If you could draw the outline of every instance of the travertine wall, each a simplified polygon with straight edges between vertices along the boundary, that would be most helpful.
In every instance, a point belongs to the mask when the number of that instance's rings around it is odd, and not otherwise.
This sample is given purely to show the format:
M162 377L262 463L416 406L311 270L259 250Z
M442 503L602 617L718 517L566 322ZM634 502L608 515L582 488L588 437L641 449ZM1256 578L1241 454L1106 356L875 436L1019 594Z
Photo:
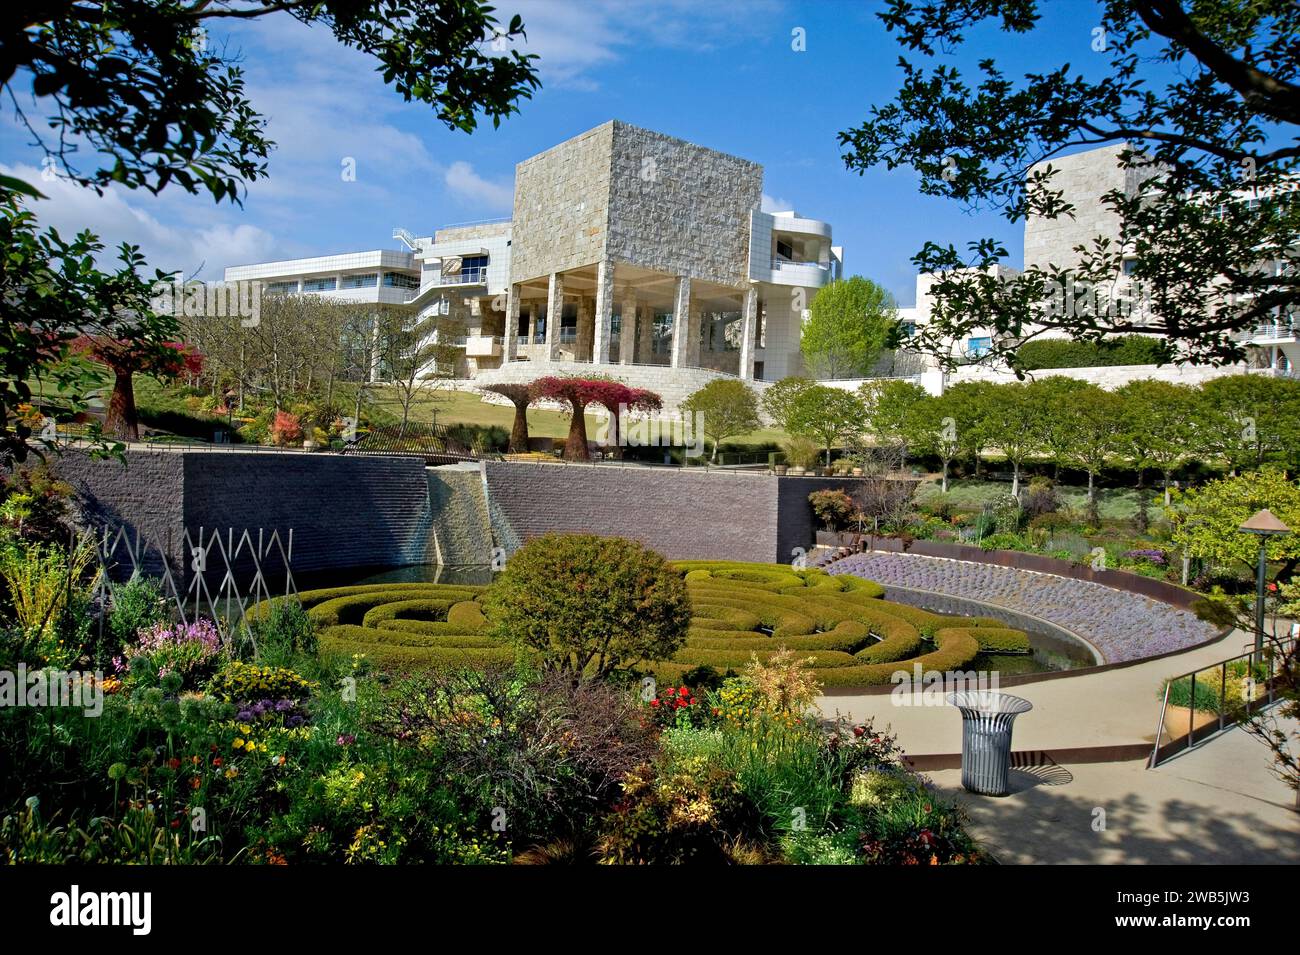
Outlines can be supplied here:
M762 167L755 163L618 121L611 121L531 158L516 166L511 279L515 283L598 263L606 259L739 288L744 286L749 274L750 213L761 205Z
M1033 169L1038 170L1051 165L1056 172L1049 182L1050 189L1063 191L1065 200L1075 205L1073 217L1063 215L1053 220L1032 216L1026 221L1024 240L1024 264L1027 269L1035 266L1045 269L1050 265L1066 268L1076 266L1080 258L1074 248L1080 245L1091 248L1096 238L1104 237L1114 242L1120 237L1122 219L1099 198L1111 190L1120 190L1131 197L1136 194L1142 182L1155 173L1149 169L1125 169L1119 165L1119 154L1129 147L1117 143L1037 164Z
M516 165L511 252L511 281L515 283L595 263L603 257L607 238L610 166L614 125L611 121Z
M610 186L608 255L613 259L660 271L742 288L749 276L750 211L760 208L762 185L761 165L652 131L615 121Z

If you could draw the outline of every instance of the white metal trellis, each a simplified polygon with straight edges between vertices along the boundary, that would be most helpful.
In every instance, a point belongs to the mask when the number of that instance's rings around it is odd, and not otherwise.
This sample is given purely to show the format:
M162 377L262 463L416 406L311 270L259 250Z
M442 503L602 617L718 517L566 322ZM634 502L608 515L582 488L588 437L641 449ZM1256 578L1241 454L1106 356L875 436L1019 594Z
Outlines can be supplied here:
M182 541L184 568L178 581L173 569L170 535L163 547L137 530L120 527L115 532L109 527L96 536L96 553L101 569L96 595L102 606L110 602L114 570L118 578L156 573L165 597L185 624L201 615L211 616L223 640L228 642L242 625L249 607L276 597L298 596L292 573L293 529L282 535L278 529L241 530L198 527L196 534L185 528ZM277 577L282 566L284 585L272 592L271 573ZM240 584L240 567L253 571L246 587ZM221 581L214 586L209 583L219 573Z

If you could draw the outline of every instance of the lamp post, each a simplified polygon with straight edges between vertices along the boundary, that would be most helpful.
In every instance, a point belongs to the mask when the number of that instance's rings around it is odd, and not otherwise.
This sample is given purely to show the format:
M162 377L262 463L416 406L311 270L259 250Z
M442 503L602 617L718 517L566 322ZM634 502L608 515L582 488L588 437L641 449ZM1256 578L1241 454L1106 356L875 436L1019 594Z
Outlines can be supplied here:
M1291 529L1267 509L1259 511L1238 528L1241 532L1259 536L1260 544L1257 571L1256 617L1253 664L1258 663L1262 655L1263 646L1266 569L1267 559L1267 545L1269 538L1289 534Z

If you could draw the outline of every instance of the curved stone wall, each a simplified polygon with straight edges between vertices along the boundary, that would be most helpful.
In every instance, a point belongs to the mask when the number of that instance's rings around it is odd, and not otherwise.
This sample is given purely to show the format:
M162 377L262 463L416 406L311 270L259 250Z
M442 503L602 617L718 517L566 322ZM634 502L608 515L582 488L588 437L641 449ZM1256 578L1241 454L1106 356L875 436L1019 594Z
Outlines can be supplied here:
M1198 646L1219 636L1216 628L1187 611L1144 596L1088 582L1007 567L909 554L868 553L844 557L826 568L830 574L852 574L889 586L936 592L1028 614L1057 624L1085 639L1101 653L1106 664L1129 662Z

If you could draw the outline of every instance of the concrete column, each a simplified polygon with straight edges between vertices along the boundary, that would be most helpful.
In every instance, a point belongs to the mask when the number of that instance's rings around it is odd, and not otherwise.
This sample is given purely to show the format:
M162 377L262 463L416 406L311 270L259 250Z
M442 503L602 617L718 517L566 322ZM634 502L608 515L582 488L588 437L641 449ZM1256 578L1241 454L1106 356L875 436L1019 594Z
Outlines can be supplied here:
M689 318L688 323L688 342L686 352L686 361L689 366L699 367L701 363L701 331L703 327L703 314L702 309L697 303L691 302L688 311Z
M520 287L516 284L510 284L508 291L508 296L503 328L504 337L503 344L503 361L507 362L516 359L518 352L517 341L520 312Z
M577 317L577 327L575 347L575 354L578 359L589 360L592 354L594 334L594 300L586 295L579 298Z
M653 340L655 317L655 308L650 304L642 306L637 338L636 355L636 360L644 364L650 363L652 359Z
M743 294L740 351L739 356L739 377L745 380L754 380L754 359L757 317L758 293L757 286L751 284Z
M673 307L673 319L671 349L671 367L681 367L689 363L689 353L690 295L691 279L686 276L679 276L676 284Z
M637 319L637 299L635 290L629 288L624 293L621 306L620 347L620 364L629 364L633 363L636 337Z
M564 291L564 280L563 273L550 273L549 279L546 312L545 354L548 361L557 360L560 343L560 331L563 307Z
M614 285L614 263L606 258L599 263L597 271L595 303L593 349L592 358L593 362L605 364L610 362L611 323Z

